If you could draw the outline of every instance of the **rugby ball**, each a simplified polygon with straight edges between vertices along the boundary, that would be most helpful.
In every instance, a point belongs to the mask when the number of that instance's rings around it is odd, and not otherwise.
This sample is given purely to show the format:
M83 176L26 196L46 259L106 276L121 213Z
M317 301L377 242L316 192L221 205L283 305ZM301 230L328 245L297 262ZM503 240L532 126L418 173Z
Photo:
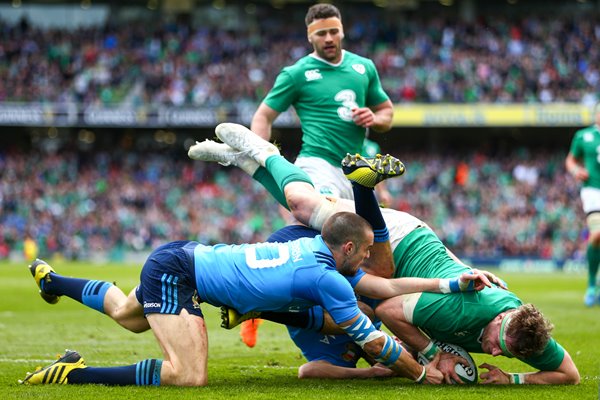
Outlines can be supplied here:
M454 370L464 383L471 384L477 383L478 379L478 372L476 364L470 354L463 348L457 345L444 343L437 340L432 341L443 351L462 357L468 361L468 365L464 365L457 363ZM421 365L425 365L429 363L429 361L422 353L418 353L418 361ZM454 380L453 383L457 383Z

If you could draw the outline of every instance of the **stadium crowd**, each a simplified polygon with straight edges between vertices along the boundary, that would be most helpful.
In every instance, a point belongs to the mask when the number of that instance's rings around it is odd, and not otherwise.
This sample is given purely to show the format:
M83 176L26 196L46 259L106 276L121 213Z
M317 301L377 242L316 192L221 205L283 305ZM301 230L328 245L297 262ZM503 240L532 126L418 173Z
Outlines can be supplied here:
M287 222L275 203L261 186L238 169L188 160L180 154L162 154L116 150L111 152L61 152L55 155L32 152L0 153L0 258L8 257L11 251L21 251L25 238L30 237L36 240L44 257L54 254L74 259L91 258L96 254L105 254L117 260L126 251L146 252L164 242L181 239L194 239L206 244L262 241ZM453 156L413 152L398 155L406 162L407 172L403 177L389 181L389 189L395 198L392 207L409 212L428 222L451 249L462 257L524 257L554 259L558 262L585 257L585 228L579 210L573 203L578 197L578 185L566 177L563 165L564 154L545 152L528 153L522 148L519 152L491 158L477 151Z
M302 28L291 29L287 20L264 19L257 13L254 23L241 24L237 29L219 29L182 23L146 21L127 23L127 29L111 25L99 28L81 28L77 30L43 30L32 26L25 20L14 26L0 21L0 101L75 102L85 105L126 104L136 106L151 104L209 106L246 103L257 104L271 87L279 70L310 51ZM373 7L354 10L349 5L343 20L347 28L345 45L349 50L371 57L378 67L384 88L394 103L411 102L447 102L460 103L483 102L580 102L595 103L600 89L600 52L594 44L600 39L600 22L593 13L582 16L533 16L514 18L496 15L469 22L454 18L419 14L408 17L398 14L391 18L383 10Z

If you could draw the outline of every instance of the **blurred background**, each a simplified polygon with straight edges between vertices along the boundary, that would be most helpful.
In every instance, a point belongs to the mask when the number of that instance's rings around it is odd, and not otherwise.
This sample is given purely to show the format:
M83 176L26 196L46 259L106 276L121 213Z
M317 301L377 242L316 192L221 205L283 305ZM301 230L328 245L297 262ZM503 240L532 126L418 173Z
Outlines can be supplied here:
M265 190L238 169L188 160L187 149L196 140L214 137L214 127L223 120L247 124L280 70L311 51L305 35L304 16L312 2L279 0L244 2L222 0L46 1L0 1L0 259L60 258L101 262L143 260L152 248L170 240L189 239L205 243L262 241L286 220ZM378 0L338 2L346 29L345 48L374 59L384 87L396 106L392 132L371 135L385 153L395 154L407 164L406 176L389 181L388 188L395 198L390 206L411 213L428 222L455 254L476 265L521 270L585 270L585 243L587 235L576 183L563 166L574 131L593 123L592 111L600 93L600 0ZM299 150L300 134L297 118L291 110L279 116L273 137L292 161Z

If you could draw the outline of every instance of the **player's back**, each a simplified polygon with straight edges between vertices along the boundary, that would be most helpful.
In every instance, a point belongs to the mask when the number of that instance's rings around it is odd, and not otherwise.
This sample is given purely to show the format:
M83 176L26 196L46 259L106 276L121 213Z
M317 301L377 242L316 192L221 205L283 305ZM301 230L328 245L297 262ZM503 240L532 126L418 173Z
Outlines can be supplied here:
M314 302L298 297L297 293L302 286L315 282L324 274L332 272L326 269L335 269L333 258L320 236L311 239L307 238L283 243L266 243L235 245L197 246L194 250L194 257L196 280L199 295L202 300L215 306L226 305L235 308L242 313L252 310L270 310L287 311L312 305Z

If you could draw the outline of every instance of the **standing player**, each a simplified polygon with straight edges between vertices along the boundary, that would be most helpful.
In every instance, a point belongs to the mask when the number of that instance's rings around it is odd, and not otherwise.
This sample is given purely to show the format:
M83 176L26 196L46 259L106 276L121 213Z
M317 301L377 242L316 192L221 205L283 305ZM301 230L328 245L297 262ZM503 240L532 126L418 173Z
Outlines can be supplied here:
M301 122L302 130L302 147L295 164L307 172L319 193L344 198L352 198L352 191L340 168L340 162L347 152L360 153L367 128L380 133L391 130L393 111L392 103L382 88L374 63L370 60L342 49L343 27L339 10L331 4L317 4L310 7L305 18L308 40L312 45L314 51L280 72L272 89L256 111L250 129L266 140L270 140L272 123L280 113L293 106Z
M597 274L600 262L600 103L594 109L595 124L576 132L571 144L570 149L565 161L566 170L578 181L582 183L582 187L580 193L583 209L587 216L586 220L589 231L589 236L587 250L588 272L588 284L584 299L584 304L589 307L600 302L599 294L596 286Z

